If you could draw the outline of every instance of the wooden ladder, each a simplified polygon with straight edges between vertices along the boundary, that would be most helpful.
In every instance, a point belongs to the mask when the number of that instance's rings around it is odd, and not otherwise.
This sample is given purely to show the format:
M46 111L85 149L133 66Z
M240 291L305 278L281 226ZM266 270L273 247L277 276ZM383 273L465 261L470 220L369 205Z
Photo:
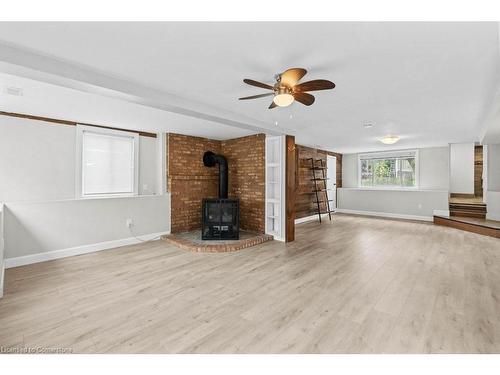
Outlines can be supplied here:
M308 158L311 162L311 169L313 173L313 178L310 180L314 181L315 188L313 192L315 193L316 199L317 211L319 218L320 224L322 221L321 215L327 213L331 222L331 213L335 211L330 209L330 202L333 202L328 197L327 182L328 178L326 176L325 172L327 168L324 164L322 159ZM327 211L323 212L321 210L321 203L325 203ZM324 200L320 200L320 193L324 193ZM316 176L316 171L321 172L321 177ZM324 184L321 187L321 181ZM318 161L320 165L317 165Z

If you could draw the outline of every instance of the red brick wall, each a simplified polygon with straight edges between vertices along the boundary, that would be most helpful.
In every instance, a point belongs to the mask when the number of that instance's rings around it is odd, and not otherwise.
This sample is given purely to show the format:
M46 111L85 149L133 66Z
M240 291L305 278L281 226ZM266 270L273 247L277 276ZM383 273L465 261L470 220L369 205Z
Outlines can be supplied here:
M201 222L202 198L216 198L218 194L218 169L204 167L202 159L204 152L209 150L220 154L220 141L169 133L167 137L167 167L168 189L171 195L171 233L183 232L201 228Z
M222 154L228 159L229 167L229 195L240 199L240 225L242 229L263 232L265 231L265 135L263 134L254 135L223 141L221 145Z
M297 181L298 185L295 205L296 211L296 218L300 218L310 216L317 213L316 197L315 194L310 194L310 192L314 190L314 181L310 181L313 177L313 172L311 169L311 161L307 158L322 159L325 167L326 165L327 155L336 156L337 160L336 164L336 182L338 188L342 187L342 155L335 153L322 150L299 145L297 145ZM326 204L320 205L322 211L326 211ZM316 171L316 177L321 176L321 171ZM324 197L324 193L320 193L320 200ZM318 185L323 184L322 182L318 182Z
M221 154L227 157L229 165L229 197L240 198L240 225L242 229L264 232L264 211L265 181L264 177L265 169L265 135L261 134L224 141L213 140L170 133L167 137L167 163L168 189L171 194L171 229L172 233L201 229L201 206L203 198L218 197L218 168L209 168L204 166L202 159L204 152L208 150Z

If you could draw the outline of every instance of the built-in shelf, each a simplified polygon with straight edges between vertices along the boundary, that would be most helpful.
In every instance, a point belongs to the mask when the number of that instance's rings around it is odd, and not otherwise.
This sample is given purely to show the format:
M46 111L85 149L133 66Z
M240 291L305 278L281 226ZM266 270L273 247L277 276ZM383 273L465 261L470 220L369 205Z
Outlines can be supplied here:
M284 188L285 164L285 147L284 136L266 136L265 162L266 170L266 183L265 214L266 218L265 227L266 234L272 234L276 240L284 240L285 208L283 202L285 194Z

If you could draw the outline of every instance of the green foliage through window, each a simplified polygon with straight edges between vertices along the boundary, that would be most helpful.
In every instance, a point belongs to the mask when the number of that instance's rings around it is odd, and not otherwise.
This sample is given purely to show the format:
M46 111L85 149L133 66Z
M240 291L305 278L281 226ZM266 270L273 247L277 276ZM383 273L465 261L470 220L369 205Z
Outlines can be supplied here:
M408 156L386 157L376 157L372 158L366 157L361 159L360 164L361 187L416 187L416 157L414 153Z

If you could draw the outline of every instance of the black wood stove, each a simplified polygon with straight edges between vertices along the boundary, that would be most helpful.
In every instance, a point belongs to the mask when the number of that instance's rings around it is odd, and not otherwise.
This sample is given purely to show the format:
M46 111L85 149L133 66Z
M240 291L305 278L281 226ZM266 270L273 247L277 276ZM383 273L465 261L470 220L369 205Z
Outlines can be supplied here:
M204 165L208 167L214 167L217 163L219 167L219 198L203 199L202 222L202 240L232 240L239 239L239 199L228 199L228 164L226 158L221 155L217 155L210 151L206 151L203 157Z

